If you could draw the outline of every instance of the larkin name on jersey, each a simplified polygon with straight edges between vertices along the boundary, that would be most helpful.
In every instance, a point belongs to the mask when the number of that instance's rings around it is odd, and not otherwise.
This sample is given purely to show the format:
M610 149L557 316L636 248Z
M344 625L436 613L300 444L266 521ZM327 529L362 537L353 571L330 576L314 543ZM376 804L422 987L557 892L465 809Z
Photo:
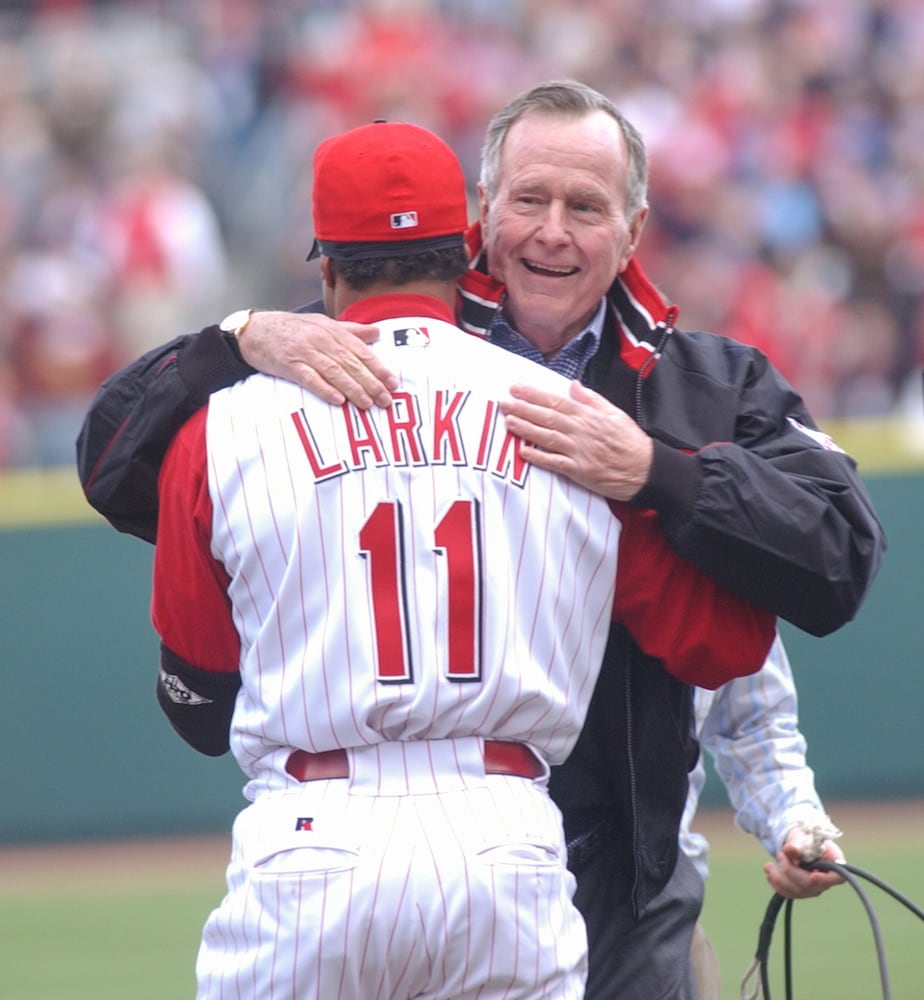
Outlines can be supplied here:
M340 407L342 426L333 430L338 442L332 452L321 445L304 408L292 413L291 417L308 460L316 483L370 467L418 467L430 465L468 466L475 470L489 472L517 486L524 486L529 467L519 454L519 440L507 431L497 401L471 397L471 392L438 388L427 397L402 391L392 392L393 405L373 415L347 404Z

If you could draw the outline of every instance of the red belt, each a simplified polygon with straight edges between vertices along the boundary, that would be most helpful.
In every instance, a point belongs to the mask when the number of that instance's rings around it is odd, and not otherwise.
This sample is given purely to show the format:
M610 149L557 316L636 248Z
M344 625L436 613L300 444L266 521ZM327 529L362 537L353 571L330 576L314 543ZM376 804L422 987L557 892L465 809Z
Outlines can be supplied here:
M511 742L486 740L484 744L484 772L491 774L503 774L532 779L540 777L545 773L545 768L531 750L523 744ZM302 782L326 779L349 778L349 764L346 750L338 749L314 753L294 749L288 758L285 769L289 775Z

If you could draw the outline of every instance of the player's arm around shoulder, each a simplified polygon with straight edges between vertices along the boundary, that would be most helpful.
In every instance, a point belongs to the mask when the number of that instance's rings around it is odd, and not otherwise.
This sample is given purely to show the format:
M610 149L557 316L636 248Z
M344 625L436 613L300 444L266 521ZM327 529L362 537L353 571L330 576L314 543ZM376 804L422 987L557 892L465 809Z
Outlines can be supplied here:
M77 471L88 502L117 529L154 543L156 537L158 504L157 480L163 458L174 436L189 416L204 404L213 390L229 385L253 371L234 351L216 325L194 334L183 335L149 351L105 380L93 397L77 439Z
M183 426L166 454L160 477L160 506L153 572L152 622L162 641L156 691L158 703L179 735L198 751L214 757L228 751L230 721L240 683L240 641L230 613L227 571L211 554L212 504L208 486L205 437L207 408L202 408Z

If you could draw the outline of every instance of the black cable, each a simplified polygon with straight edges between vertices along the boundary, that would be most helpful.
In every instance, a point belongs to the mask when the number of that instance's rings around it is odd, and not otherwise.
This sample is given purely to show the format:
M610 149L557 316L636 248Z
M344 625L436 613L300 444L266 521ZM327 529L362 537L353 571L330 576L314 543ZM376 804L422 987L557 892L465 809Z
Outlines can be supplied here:
M785 951L784 974L786 994L787 1000L792 1000L792 926L793 900L788 898L785 909L784 926L784 947Z
M755 957L755 961L760 969L761 985L764 997L769 999L769 967L768 960L773 931L779 911L787 900L778 894L774 894L769 903L759 930L758 945Z
M811 870L841 872L845 870L869 882L888 894L924 922L924 910L887 883L869 872L856 866L843 862L819 861L801 866Z
M868 872L845 862L819 861L804 863L800 867L810 871L836 872L852 887L862 902L871 926L878 960L883 1000L890 1000L891 994L886 960L879 923L869 897L860 883L860 879L868 881L900 903L924 922L924 911L892 886ZM786 903L784 952L786 1000L792 1000L792 954L791 928L793 900L774 894L769 903L759 930L758 944L754 959L742 982L742 997L752 973L759 968L761 987L764 1000L770 1000L769 975L769 953L774 927L780 911Z
M891 996L887 966L880 928L876 915L868 896L855 875L848 866L844 865L838 870L842 877L852 886L859 897L867 913L873 935L879 967L883 1000L890 1000Z

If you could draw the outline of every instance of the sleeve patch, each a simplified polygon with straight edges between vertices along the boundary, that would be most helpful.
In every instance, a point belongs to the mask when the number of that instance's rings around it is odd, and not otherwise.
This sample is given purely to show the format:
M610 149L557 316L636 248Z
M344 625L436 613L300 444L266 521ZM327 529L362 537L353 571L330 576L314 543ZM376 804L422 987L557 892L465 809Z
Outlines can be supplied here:
M812 440L821 447L826 450L833 451L844 454L844 449L837 445L831 437L823 432L806 426L791 416L787 418L791 426L796 430Z
M209 704L213 704L213 699L207 698L190 689L178 675L168 673L161 667L159 677L159 682L162 689L171 702L180 705L196 706Z

